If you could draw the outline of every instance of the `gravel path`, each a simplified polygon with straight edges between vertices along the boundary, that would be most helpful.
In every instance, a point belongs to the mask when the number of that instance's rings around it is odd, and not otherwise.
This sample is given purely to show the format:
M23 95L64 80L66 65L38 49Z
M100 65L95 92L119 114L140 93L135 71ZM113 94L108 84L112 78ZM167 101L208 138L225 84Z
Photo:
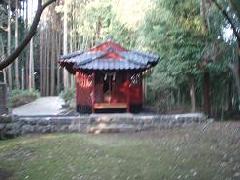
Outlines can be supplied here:
M13 109L13 111L12 111L14 115L26 116L33 115L57 115L64 111L64 109L62 109L62 105L64 104L63 98L62 100L60 97L42 97L30 103Z

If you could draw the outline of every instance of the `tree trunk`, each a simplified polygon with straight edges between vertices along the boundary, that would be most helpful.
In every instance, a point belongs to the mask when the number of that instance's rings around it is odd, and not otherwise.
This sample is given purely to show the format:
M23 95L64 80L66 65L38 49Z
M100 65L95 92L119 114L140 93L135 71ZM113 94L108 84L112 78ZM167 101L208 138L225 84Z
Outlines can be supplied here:
M235 57L234 55L232 56L237 58L234 58L232 63L229 66L232 72L234 79L237 92L238 98L238 103L240 106L240 57L239 52L240 52L239 48L240 49L238 45L237 55ZM240 43L239 44L240 46Z
M24 65L23 68L21 70L21 90L24 90L24 83L25 85L24 79L25 81L24 72Z
M238 107L240 107L240 40L238 40L238 44L237 55L237 65L238 69L237 67L237 72L235 77L237 90L238 96Z
M211 103L210 96L210 73L205 68L204 75L204 93L204 112L208 115L210 116L211 110L211 106L210 101ZM209 17L207 15L207 8L209 8L209 7L206 0L201 0L200 3L200 12L202 17L205 30L207 34L210 32ZM203 59L203 61L208 62L208 59ZM206 46L207 48L208 44L206 41Z
M190 81L190 91L191 105L191 112L196 112L196 99L195 86L194 77L192 76L189 77Z
M210 97L210 75L208 71L205 71L204 74L204 112L208 115L210 116L211 114Z
M58 36L57 41L57 46L58 44L57 49L57 56L61 55L60 54L61 46L61 34L59 31L57 38ZM61 78L60 74L60 70L61 69L57 68L57 93L60 93L61 88L60 85L60 78Z
M19 11L18 6L18 0L15 0L15 48L19 47L18 46L18 15L19 17L18 9ZM18 59L18 56L15 61L15 84L17 89L20 89L19 72L19 68Z
M72 24L71 22L70 36L69 46L70 52L73 52L74 51L73 46L74 41L73 43L74 39L73 38L73 17L71 16L72 19L71 20ZM73 88L74 84L74 82L73 75L71 74L69 74L69 87L72 88ZM71 7L72 9L72 6Z
M46 96L46 78L47 66L46 62L47 56L47 41L48 37L47 30L44 30L44 34L45 34L43 43L44 47L43 62L43 95Z
M35 85L34 81L35 83L34 74L34 62L33 47L33 39L31 39L30 43L30 47L29 62L29 89L35 89Z
M64 55L68 53L68 27L67 10L68 12L67 8L67 4L65 0L64 5L64 15L63 22L64 20L63 25L63 53ZM69 86L69 76L67 71L64 67L63 73L64 79L64 89L67 89Z
M8 49L7 51L8 57L11 53L11 0L8 0ZM8 84L11 91L12 88L12 68L11 64L8 68Z
M29 60L29 89L35 89L35 85L34 70L34 54L33 47L34 49L33 45L34 41L33 43L33 37L30 41L30 45ZM32 0L31 3L33 6L34 1L35 0ZM30 17L30 21L32 22L32 18ZM32 9L31 12L30 16L31 16L32 12L33 13Z
M29 44L26 49L26 53L25 66L25 88L28 89L29 85L29 67L28 69L29 65ZM25 28L27 33L28 29L28 1L30 0L26 0L26 6L25 11L26 9L25 18L26 18L25 21Z
M238 82L237 81L238 90L237 88L238 92L238 93L239 107L240 105L240 41L238 41L238 51L237 49L238 53L237 56L238 54L238 74L237 78Z
M47 49L46 54L46 68L45 66L46 70L46 96L49 96L49 50L50 46L51 34L50 35L49 30L48 28L46 33L48 37L46 40L46 47L47 45L46 51Z
M200 0L200 13L202 17L204 27L206 32L210 31L210 28L209 19L207 15L207 10L209 7L207 3L207 0Z
M33 48L33 39L31 39L30 42L29 58L29 68L28 66L29 72L29 78L28 83L29 81L29 86L28 86L30 90L33 89L34 89L33 80L34 82L34 63ZM31 14L33 13L31 9L31 11L29 15L28 13L29 17L28 17L30 22L32 22ZM33 0L31 0L31 5L33 5Z
M55 41L56 37L55 39L56 35L56 31L55 33L53 28L52 30L53 34L52 35L52 45L51 49L52 47L51 54L51 84L50 93L52 97L55 93L55 66L56 66L55 62L56 58L55 60L56 54L55 56L56 52L56 39Z
M40 45L40 53L39 57L40 71L40 94L43 95L43 47L44 49L43 44L43 33L41 29L40 34L40 40L39 38L40 42L39 41Z
M228 95L227 99L228 103L227 108L228 106L227 110L229 111L232 111L233 108L232 103L232 81L230 80L228 84Z

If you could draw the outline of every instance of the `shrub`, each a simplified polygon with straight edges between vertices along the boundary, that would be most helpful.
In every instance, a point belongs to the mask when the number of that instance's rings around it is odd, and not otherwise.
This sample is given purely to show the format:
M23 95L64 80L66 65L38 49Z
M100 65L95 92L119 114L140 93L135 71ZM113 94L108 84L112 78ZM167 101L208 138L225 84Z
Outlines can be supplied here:
M75 89L68 89L63 91L58 95L62 98L63 98L66 104L69 105L75 100Z
M39 97L40 95L40 93L36 90L25 90L15 89L11 91L9 99L9 106L11 107L15 107L29 103L33 101Z

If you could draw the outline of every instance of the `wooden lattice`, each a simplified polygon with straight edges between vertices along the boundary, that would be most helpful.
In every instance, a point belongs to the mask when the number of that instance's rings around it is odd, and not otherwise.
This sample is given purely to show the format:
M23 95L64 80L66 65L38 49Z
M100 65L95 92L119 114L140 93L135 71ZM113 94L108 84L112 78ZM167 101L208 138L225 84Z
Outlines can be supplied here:
M137 74L133 74L130 78L130 84L133 85L139 85L141 82L141 74L139 73Z

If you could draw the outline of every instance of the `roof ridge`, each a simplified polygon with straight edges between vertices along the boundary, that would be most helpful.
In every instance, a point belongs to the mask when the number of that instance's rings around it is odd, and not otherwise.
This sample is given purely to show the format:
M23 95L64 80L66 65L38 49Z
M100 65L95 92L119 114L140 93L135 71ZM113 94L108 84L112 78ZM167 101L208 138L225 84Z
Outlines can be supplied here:
M97 56L93 57L87 59L82 61L82 62L77 63L75 64L82 65L83 65L96 60L97 59L102 57L106 55L108 53L106 52L103 53ZM90 51L86 52L89 53L93 53Z
M61 59L67 59L75 57L84 53L84 51L76 51L65 55L61 55L60 58Z

